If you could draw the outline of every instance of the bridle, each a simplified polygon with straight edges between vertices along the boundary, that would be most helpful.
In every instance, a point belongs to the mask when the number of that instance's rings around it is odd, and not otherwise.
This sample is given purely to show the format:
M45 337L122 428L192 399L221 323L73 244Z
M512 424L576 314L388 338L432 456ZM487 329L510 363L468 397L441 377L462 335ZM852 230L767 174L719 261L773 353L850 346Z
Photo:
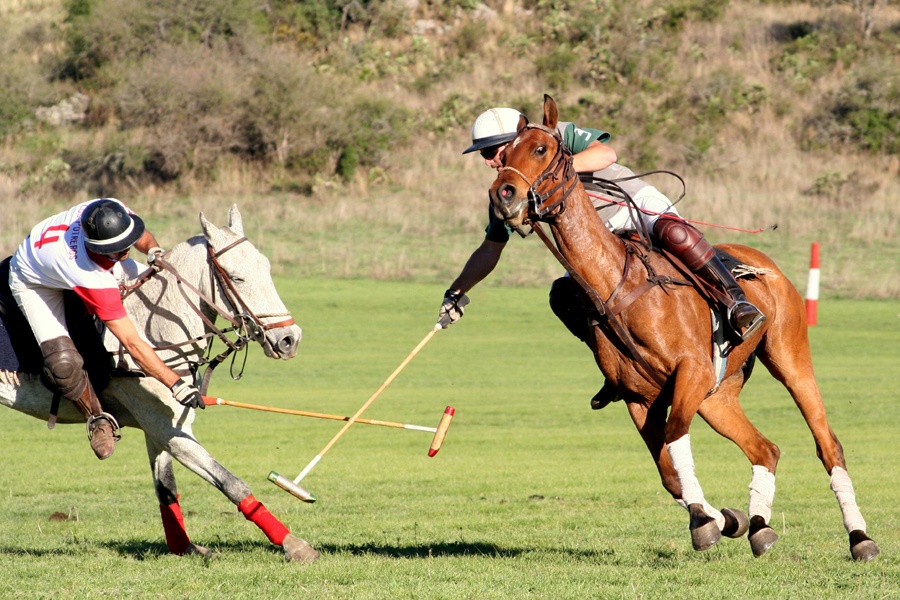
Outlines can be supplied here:
M566 200L576 187L578 180L578 175L573 166L572 153L564 143L558 131L537 123L527 123L520 132L530 129L537 129L546 133L554 138L557 142L557 150L550 162L541 174L532 182L519 170L510 166L501 166L497 172L511 171L520 177L529 188L527 196L528 208L526 222L541 221L547 222L564 212ZM541 194L537 189L549 180L553 185ZM550 201L554 196L559 196L554 200ZM559 211L551 215L558 207Z
M269 330L294 325L294 320L289 311L276 313L255 313L244 300L235 287L229 275L219 262L219 257L248 239L242 236L216 252L207 241L207 261L209 265L211 297L205 294L180 273L163 256L157 256L146 271L131 285L120 285L122 300L164 270L172 275L184 300L203 322L209 333L175 344L154 347L156 351L172 350L192 345L216 335L226 346L226 350L213 359L202 359L210 364L204 378L204 384L208 383L212 370L232 353L244 349L254 336L265 341L264 333ZM222 330L188 294L185 288L194 294L221 317L231 324ZM222 289L222 297L230 308L230 312L221 308L216 301L216 289ZM266 323L262 319L288 317L279 321ZM235 333L237 337L234 341L228 337L227 333ZM203 362L193 365L192 372Z

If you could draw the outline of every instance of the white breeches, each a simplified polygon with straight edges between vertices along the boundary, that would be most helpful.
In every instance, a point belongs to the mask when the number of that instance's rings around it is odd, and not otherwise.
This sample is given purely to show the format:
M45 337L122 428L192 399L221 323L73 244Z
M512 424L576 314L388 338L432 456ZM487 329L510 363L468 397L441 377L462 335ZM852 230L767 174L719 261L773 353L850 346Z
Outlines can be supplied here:
M20 279L15 268L11 268L9 280L10 289L20 309L25 316L39 344L51 339L69 335L65 318L63 290L34 285L28 285Z
M632 198L640 210L638 214L645 232L652 233L654 225L660 214L666 213L680 216L675 208L667 197L655 187L648 185L637 192ZM606 225L611 231L626 230L637 230L638 226L632 218L632 212L627 207L623 207L607 220Z

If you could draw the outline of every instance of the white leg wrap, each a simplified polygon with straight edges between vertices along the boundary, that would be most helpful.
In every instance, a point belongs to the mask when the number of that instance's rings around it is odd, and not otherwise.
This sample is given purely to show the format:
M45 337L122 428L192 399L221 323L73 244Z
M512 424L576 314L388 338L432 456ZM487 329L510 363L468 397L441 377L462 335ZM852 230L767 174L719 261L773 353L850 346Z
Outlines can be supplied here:
M678 476L682 492L682 499L685 505L689 504L700 503L709 516L715 518L720 529L724 527L724 516L717 510L706 502L698 479L695 474L695 469L690 444L690 433L672 443L667 445L669 455Z
M749 487L750 491L749 498L749 516L752 517L756 515L762 516L767 525L770 521L775 489L775 475L769 471L766 467L758 465L752 465L752 477Z
M843 517L845 527L848 533L857 530L866 531L866 524L857 505L851 480L846 470L837 466L832 469L830 483L831 488L837 498Z
M725 525L725 517L719 510L710 505L704 499L703 504L704 511L711 517L715 519L720 530L723 530ZM688 504L682 499L677 499L676 501L680 506L686 510L688 510Z

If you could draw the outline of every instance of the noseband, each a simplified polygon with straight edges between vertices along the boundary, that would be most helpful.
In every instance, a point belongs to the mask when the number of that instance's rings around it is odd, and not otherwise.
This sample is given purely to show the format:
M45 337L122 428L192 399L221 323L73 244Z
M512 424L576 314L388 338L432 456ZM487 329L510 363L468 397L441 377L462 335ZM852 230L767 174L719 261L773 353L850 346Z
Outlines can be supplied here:
M501 166L498 171L511 171L520 177L529 187L527 198L529 211L527 220L548 221L550 213L559 208L558 215L565 211L565 201L575 188L578 181L578 176L573 167L573 154L564 144L560 135L557 131L537 123L529 123L521 130L537 129L553 137L557 143L557 150L550 162L541 174L532 182L519 170L510 166ZM537 189L548 180L555 184L541 194ZM555 200L551 200L554 196L558 196Z

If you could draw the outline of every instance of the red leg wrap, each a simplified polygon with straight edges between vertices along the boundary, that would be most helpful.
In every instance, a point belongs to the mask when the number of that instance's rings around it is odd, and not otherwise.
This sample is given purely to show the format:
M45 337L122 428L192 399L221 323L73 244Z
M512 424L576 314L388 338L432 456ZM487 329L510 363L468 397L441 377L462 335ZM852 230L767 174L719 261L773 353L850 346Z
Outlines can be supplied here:
M177 499L176 502L167 506L160 505L160 510L166 538L167 546L172 553L180 556L184 554L191 543L185 529L183 515Z
M273 544L281 546L285 538L290 532L263 504L257 501L253 495L249 495L239 503L238 510L244 515L246 519L251 521L258 526Z

